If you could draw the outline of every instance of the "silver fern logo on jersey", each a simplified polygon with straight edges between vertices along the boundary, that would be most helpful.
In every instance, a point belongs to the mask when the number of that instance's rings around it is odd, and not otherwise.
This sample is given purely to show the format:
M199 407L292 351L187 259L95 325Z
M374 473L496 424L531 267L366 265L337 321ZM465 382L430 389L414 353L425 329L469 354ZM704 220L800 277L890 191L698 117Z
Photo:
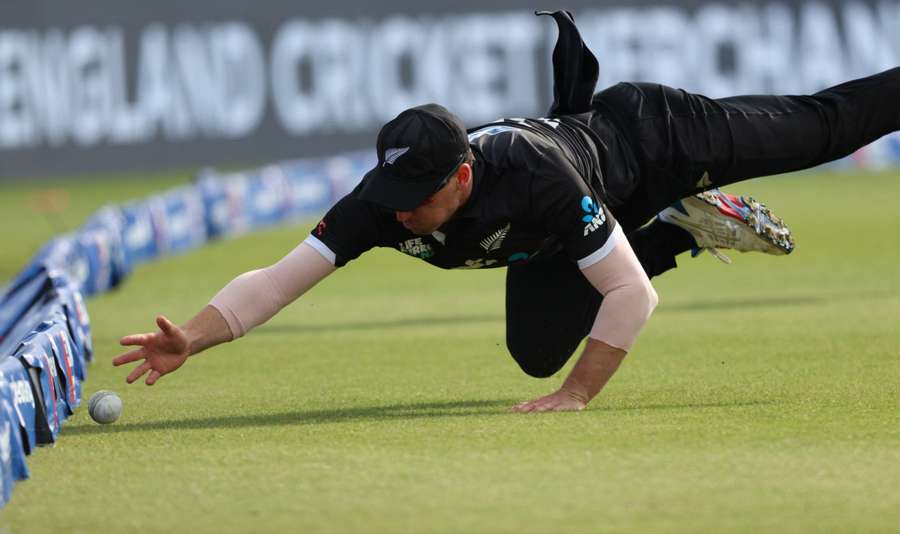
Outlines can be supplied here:
M511 223L508 223L506 226L498 230L487 237L480 242L481 247L488 253L499 250L511 227Z
M403 147L401 148L390 148L385 151L383 167L390 164L394 164L397 159L410 150L410 147Z

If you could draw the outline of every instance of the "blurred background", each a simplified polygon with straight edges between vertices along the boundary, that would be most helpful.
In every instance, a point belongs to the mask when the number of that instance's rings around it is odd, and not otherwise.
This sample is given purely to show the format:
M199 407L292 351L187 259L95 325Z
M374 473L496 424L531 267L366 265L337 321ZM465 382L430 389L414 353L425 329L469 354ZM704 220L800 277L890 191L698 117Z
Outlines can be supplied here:
M551 102L550 52L557 36L553 20L533 16L532 9L570 9L602 68L599 89L622 80L660 82L716 97L747 93L806 93L900 64L900 2L891 0L835 2L811 1L680 2L570 1L563 5L524 5L519 2L458 0L443 8L409 0L374 2L339 0L323 3L270 0L260 2L159 0L148 4L110 0L0 1L0 183L38 178L220 166L250 166L278 160L332 155L372 147L377 129L404 108L429 101L443 103L472 126L503 116L540 116ZM900 163L900 141L895 137L877 144L856 158L855 164L885 166Z

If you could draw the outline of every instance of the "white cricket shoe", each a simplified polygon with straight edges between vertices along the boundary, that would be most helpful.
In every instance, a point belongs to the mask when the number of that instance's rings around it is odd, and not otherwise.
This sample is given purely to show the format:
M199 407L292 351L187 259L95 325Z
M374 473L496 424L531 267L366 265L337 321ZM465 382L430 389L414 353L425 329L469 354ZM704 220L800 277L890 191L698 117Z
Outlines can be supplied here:
M724 193L718 189L713 189L681 200L658 214L658 218L664 222L675 225L687 231L693 236L699 247L693 253L694 257L705 249L725 263L732 263L728 257L720 253L718 249L731 249L741 252L757 251L775 255L789 254L794 248L794 241L790 231L781 219L773 214L769 208L749 197L738 197Z

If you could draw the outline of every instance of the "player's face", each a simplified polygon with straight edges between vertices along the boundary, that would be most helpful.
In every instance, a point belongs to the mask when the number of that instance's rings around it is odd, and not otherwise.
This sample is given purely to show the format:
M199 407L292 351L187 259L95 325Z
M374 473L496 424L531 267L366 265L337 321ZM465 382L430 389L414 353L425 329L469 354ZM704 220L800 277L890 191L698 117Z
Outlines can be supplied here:
M396 219L406 228L417 235L428 235L437 230L453 216L459 208L468 198L471 188L471 168L468 164L464 163L453 177L452 176L446 185L412 211L396 211Z

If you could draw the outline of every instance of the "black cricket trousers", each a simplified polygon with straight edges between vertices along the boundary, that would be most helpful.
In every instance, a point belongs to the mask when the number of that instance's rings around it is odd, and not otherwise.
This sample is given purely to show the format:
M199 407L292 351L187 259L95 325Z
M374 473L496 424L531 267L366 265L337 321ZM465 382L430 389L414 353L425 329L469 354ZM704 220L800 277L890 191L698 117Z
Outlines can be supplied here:
M610 209L627 236L645 270L651 277L675 266L674 258L650 227L640 228L660 211L680 199L702 191L756 177L773 175L809 168L845 156L891 132L900 130L900 67L845 83L808 96L753 95L714 99L657 84L645 83L620 83L593 96L593 121L607 121L625 140L637 166L634 183L617 184L610 194L625 201ZM508 267L506 286L507 348L524 372L535 377L550 377L564 365L591 328L602 299L573 263L561 254L543 261Z

